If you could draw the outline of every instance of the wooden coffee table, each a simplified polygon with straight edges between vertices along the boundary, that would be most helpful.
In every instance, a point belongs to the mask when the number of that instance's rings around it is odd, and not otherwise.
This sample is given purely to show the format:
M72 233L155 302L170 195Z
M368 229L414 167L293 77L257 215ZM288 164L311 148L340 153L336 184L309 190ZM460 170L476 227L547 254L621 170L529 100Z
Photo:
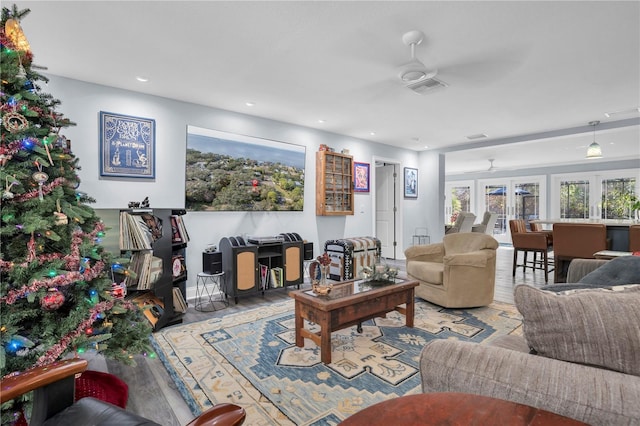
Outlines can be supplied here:
M295 299L295 318L296 346L304 347L304 338L309 338L321 348L321 362L326 363L331 363L331 332L354 325L358 325L358 331L361 332L361 322L377 317L385 317L387 313L394 310L405 314L407 327L413 327L414 315L414 289L418 284L416 280L401 279L401 282L382 286L368 285L360 280L348 281L335 284L330 294L326 296L315 295L311 290L298 290L290 292L290 296ZM320 326L320 332L314 333L303 327L305 319Z
M438 425L457 426L480 425L539 426L586 426L585 423L541 409L513 402L490 397L470 394L442 392L443 393L427 393L404 396L387 400L371 406L360 411L341 422L338 426L387 425L419 426Z

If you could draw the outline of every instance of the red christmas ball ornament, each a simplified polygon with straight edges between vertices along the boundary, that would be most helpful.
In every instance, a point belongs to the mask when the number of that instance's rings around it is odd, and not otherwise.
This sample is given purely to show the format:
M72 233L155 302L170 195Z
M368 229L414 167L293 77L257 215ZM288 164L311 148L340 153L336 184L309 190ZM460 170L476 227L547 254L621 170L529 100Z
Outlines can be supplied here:
M63 294L58 290L53 288L48 291L46 295L41 298L40 303L41 307L45 310L49 311L53 311L58 309L64 304L65 298Z

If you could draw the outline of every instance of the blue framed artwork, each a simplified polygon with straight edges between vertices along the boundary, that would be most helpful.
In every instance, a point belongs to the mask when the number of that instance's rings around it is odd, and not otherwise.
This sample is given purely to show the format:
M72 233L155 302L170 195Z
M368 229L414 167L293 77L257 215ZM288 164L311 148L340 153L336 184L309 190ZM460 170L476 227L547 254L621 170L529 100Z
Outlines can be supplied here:
M124 115L100 111L100 176L113 177L142 178L155 179L155 120L151 119Z
M404 167L404 198L418 198L418 169L414 168Z
M370 192L369 186L370 180L369 176L370 168L370 164L366 163L358 162L354 162L353 166L354 170L353 172L354 180L354 192Z

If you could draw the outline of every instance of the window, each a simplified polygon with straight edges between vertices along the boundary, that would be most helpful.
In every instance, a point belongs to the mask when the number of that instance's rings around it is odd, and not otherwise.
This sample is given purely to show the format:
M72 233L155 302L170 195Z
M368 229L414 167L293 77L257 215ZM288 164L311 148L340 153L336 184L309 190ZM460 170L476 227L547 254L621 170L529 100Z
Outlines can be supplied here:
M638 170L618 170L605 172L599 174L585 173L566 175L557 175L553 176L552 208L551 217L575 219L630 219L633 214L630 209L632 197L640 192Z
M601 217L604 219L624 219L631 218L633 214L630 208L632 196L635 196L636 178L615 178L611 179L602 179L602 206Z

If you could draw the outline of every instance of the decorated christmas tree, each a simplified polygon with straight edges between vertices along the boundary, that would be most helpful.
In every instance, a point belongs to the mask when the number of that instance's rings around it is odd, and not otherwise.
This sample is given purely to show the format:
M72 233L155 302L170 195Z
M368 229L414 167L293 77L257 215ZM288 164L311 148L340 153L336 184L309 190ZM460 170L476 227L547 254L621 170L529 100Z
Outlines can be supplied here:
M41 90L39 83L47 80L32 63L32 54L27 40L20 27L20 19L30 13L28 9L20 10L14 5L12 9L3 8L0 27L1 73L0 111L2 120L0 150L1 209L0 245L0 378L70 356L81 356L84 351L98 351L107 357L131 364L135 354L151 353L149 336L152 328L136 306L124 298L126 288L114 282L114 269L121 268L99 244L106 228L88 204L95 201L79 190L78 161L60 130L73 124L55 109L61 102ZM3 425L21 404L17 402L12 410L3 406Z

